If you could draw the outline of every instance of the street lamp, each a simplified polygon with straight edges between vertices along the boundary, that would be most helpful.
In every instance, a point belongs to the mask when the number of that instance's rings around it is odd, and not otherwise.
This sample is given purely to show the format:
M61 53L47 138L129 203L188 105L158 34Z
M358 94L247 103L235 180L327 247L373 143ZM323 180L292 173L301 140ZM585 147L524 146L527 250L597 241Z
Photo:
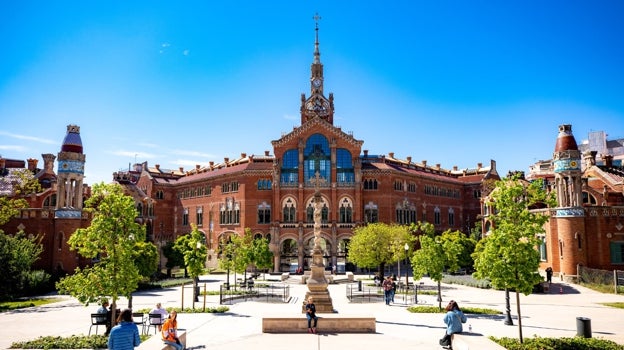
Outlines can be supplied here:
M194 276L194 302L196 302L200 301L198 299L199 295L198 276ZM201 247L201 242L199 241L197 241L195 246L196 258L199 258L199 252L198 252ZM193 309L194 307L194 303L193 304Z
M409 276L408 269L408 263L407 265L408 258L409 244L407 243L406 242L404 246L405 252L405 271L406 275L405 290L405 300L407 300L408 286L409 286L408 281Z

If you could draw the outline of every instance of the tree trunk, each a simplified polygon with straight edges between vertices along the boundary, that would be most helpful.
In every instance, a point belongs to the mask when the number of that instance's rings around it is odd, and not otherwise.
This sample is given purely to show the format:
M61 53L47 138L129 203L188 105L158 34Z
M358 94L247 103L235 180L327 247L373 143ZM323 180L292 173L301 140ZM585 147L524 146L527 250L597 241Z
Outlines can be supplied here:
M517 311L518 317L519 335L519 339L521 344L523 343L522 324L521 312L520 303L520 296L518 291L516 291L516 297Z
M442 309L441 304L442 300L441 289L441 281L438 281L438 295L437 300L439 303L439 307L440 311Z

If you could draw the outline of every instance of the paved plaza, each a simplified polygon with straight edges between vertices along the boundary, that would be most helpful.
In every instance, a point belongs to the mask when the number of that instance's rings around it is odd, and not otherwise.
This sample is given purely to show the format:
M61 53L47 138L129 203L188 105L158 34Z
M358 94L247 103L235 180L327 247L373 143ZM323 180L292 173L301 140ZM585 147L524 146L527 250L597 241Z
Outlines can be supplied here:
M239 302L229 305L230 311L224 314L178 314L179 327L187 329L187 348L192 349L242 349L271 350L342 349L348 348L367 349L386 347L425 349L440 349L438 342L445 329L441 314L414 314L406 311L406 304L400 295L395 296L395 304L387 306L381 301L373 303L350 303L346 297L346 284L331 284L329 288L335 309L338 313L348 315L372 315L376 317L377 329L376 334L327 334L319 327L319 334L262 334L261 321L263 316L288 314L304 316L300 310L307 287L291 277L291 301L287 303ZM554 282L548 294L520 295L523 337L528 338L536 335L546 337L572 337L576 335L576 317L585 317L591 319L592 337L601 337L624 344L624 329L620 321L624 315L624 310L607 307L599 304L603 302L624 302L624 296L599 293L576 285ZM32 340L44 335L65 336L89 333L90 315L99 307L93 304L86 307L69 297L64 297L64 301L35 308L30 308L3 313L0 322L3 335L0 339L0 348L5 349L14 341ZM505 307L504 292L443 284L443 306L451 299L456 300L460 306L491 308L503 311ZM518 322L514 294L511 293L511 304L514 326L504 326L504 315L488 316L469 315L465 330L471 325L473 333L503 337L518 337ZM136 293L133 297L134 309L152 308L159 301L164 307L181 306L182 287ZM202 278L209 290L216 290L226 277L221 275L207 275ZM418 295L419 305L438 305L435 295ZM206 306L211 307L219 306L217 295L206 298ZM190 306L192 290L188 287L184 292L185 307ZM426 278L422 280L427 288L434 289L436 283ZM123 298L119 304L123 309L128 303ZM201 301L195 307L203 307Z

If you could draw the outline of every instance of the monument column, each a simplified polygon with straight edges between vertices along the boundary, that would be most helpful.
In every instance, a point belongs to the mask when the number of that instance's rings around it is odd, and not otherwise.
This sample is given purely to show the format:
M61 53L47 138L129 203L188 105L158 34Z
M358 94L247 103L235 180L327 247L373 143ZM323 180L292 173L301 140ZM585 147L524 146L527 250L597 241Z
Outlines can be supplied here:
M312 263L310 267L311 273L307 283L309 291L306 293L305 300L307 300L310 296L313 297L317 312L322 313L334 313L332 301L327 288L328 283L325 277L325 266L323 262L323 254L320 243L321 239L321 219L323 202L319 188L320 183L326 181L320 177L320 173L316 172L314 179L309 180L315 184L314 205L314 223L313 227L314 233L314 244L312 256ZM302 306L302 312L305 312L305 306Z

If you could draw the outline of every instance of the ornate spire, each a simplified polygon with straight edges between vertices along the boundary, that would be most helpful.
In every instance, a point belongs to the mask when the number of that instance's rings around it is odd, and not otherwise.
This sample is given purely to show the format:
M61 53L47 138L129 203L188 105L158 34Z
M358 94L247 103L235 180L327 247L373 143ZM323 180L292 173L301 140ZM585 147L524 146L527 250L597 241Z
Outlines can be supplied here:
M318 32L319 28L318 27L318 23L321 18L317 12L313 18L315 21L315 42L314 59L314 63L316 64L320 64L320 52L319 47Z

